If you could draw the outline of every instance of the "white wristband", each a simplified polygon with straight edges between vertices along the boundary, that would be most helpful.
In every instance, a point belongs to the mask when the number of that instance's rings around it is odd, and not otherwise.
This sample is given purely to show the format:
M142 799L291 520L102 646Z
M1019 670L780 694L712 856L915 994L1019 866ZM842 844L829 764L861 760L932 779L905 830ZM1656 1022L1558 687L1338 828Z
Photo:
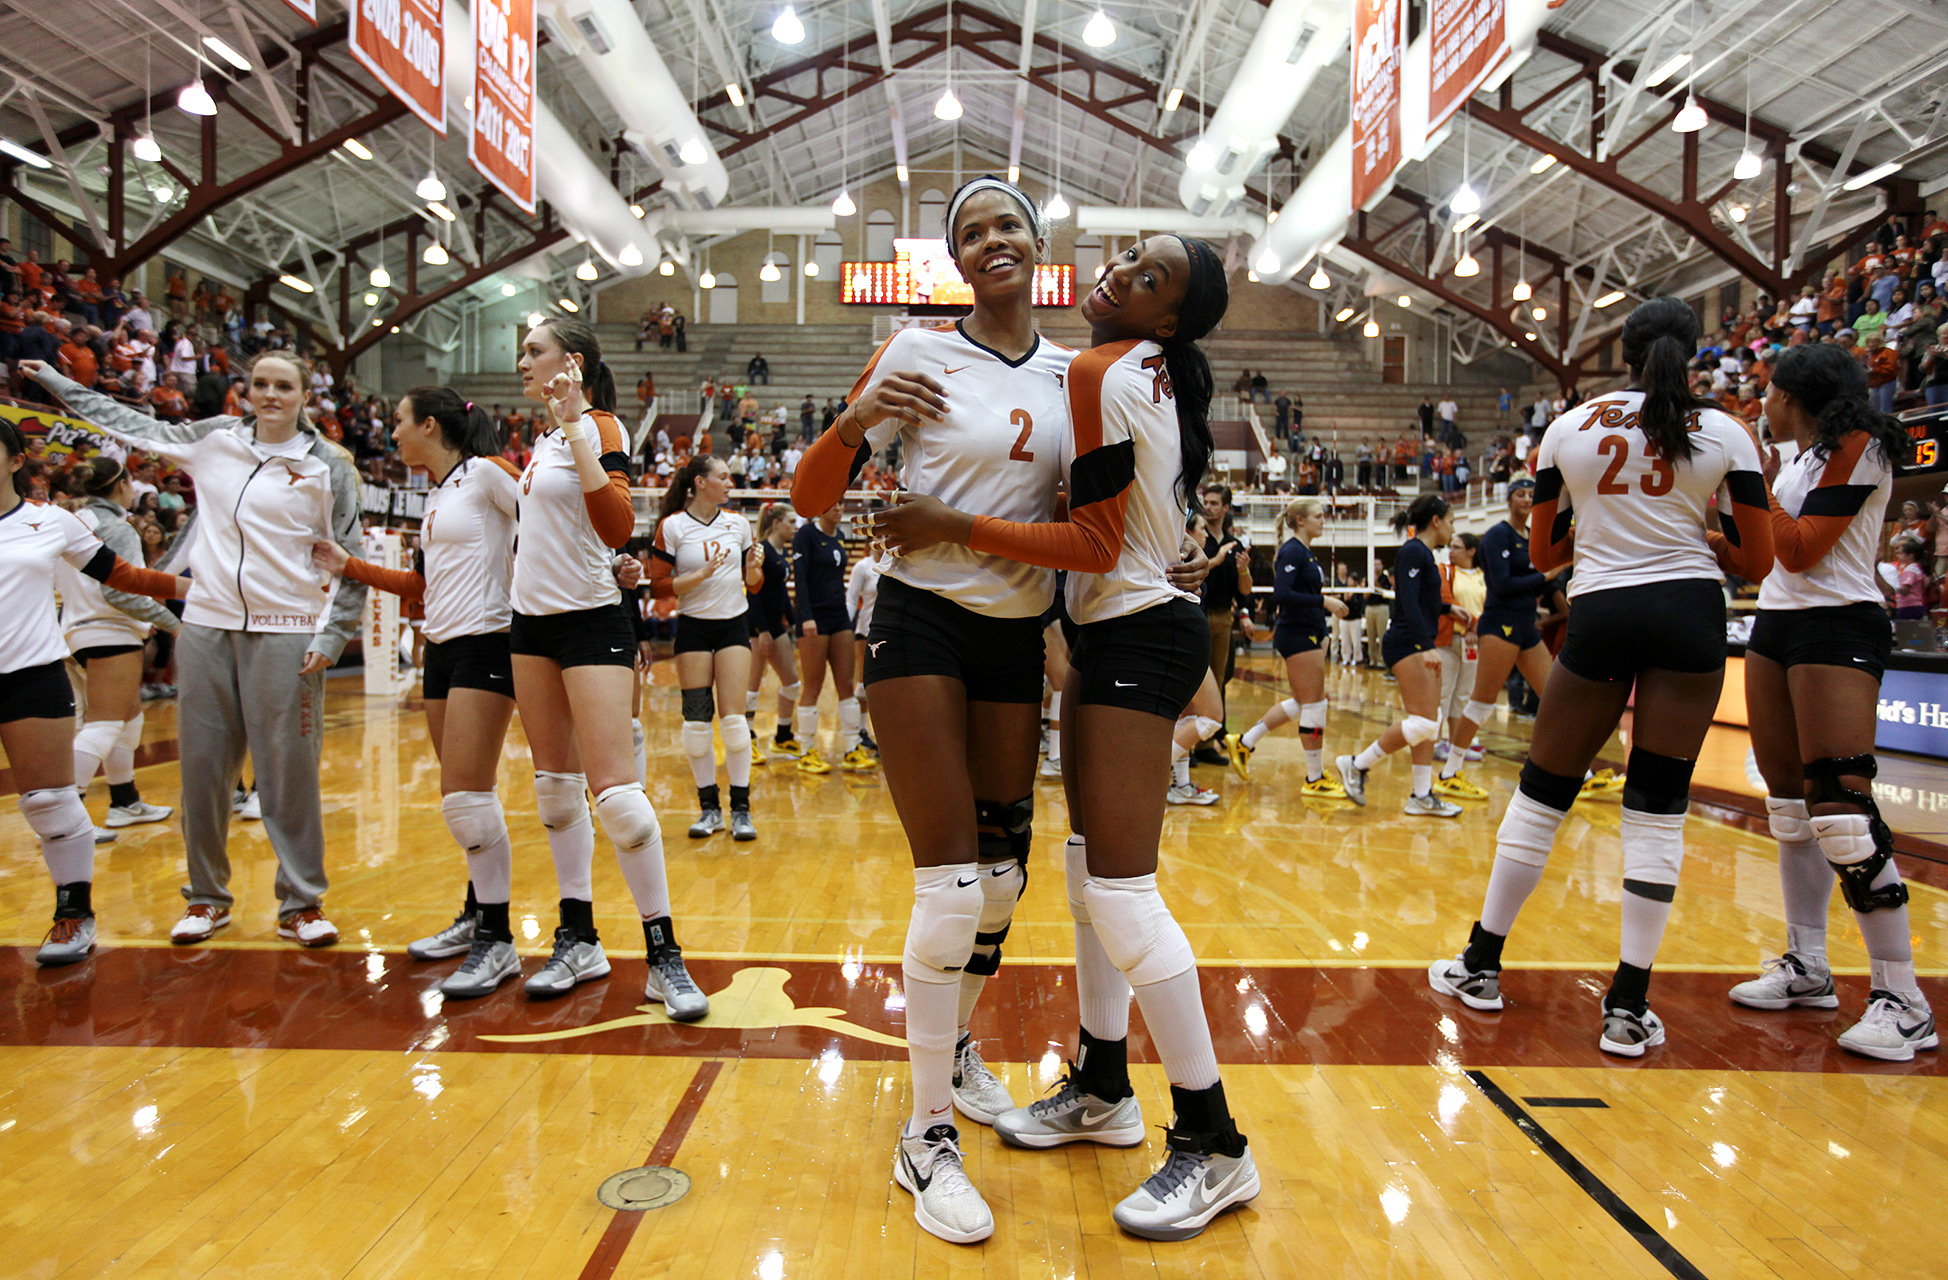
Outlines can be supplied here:
M564 441L570 443L586 438L587 433L582 418L577 418L562 425L561 432Z

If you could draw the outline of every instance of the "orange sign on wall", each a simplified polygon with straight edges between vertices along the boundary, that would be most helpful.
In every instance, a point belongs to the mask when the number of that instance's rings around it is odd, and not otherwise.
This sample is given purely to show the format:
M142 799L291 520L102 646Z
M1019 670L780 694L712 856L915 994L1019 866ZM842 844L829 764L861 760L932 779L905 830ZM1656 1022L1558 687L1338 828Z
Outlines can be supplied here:
M1403 0L1354 0L1353 54L1351 84L1352 169L1351 206L1356 213L1387 184L1402 161L1401 85L1406 45Z
M526 213L534 212L533 133L535 90L535 14L533 0L476 0L473 9L475 40L475 105L469 145L469 159L497 188Z
M1429 122L1427 131L1431 136L1509 55L1505 16L1505 0L1431 0L1429 12L1430 48Z
M315 26L317 22L316 7L316 0L284 0L287 5Z
M348 6L350 48L355 58L391 92L440 135L445 134L444 83L444 35L441 0L353 0Z

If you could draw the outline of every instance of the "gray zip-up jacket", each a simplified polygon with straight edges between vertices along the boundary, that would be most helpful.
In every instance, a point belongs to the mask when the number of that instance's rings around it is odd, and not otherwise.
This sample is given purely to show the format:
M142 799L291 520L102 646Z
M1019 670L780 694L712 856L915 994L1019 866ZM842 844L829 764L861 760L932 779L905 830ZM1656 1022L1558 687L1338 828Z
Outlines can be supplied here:
M143 643L150 625L175 635L181 624L175 615L154 599L117 590L89 578L62 561L55 566L61 598L60 624L71 650ZM145 562L140 539L123 508L104 497L91 497L76 514L112 552L128 563L140 566Z

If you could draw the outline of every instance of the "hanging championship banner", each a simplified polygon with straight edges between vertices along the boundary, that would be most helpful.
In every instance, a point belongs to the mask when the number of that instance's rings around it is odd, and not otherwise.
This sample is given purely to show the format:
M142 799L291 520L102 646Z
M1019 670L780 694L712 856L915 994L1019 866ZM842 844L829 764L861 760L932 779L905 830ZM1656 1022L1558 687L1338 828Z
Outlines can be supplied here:
M445 134L444 77L444 37L441 0L350 0L348 42L354 57L386 87L439 135Z
M533 128L536 77L534 57L535 31L534 0L477 0L472 11L475 37L474 111L468 153L475 167L525 213L534 213Z
M286 4L313 25L317 25L316 6L316 0L285 0Z
M1428 132L1430 137L1473 92L1506 60L1510 53L1505 17L1506 0L1429 0L1430 57L1429 110Z
M1351 206L1355 213L1388 183L1402 159L1401 84L1405 51L1404 0L1354 0L1353 52L1351 86L1352 167Z

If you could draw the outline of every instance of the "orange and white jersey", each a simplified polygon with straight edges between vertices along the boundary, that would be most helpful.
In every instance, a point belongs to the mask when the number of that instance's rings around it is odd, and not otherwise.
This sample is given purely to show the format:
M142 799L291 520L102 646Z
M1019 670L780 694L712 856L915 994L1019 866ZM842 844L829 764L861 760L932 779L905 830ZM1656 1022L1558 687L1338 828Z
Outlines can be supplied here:
M0 519L0 599L8 602L0 612L0 675L61 660L70 654L57 615L55 600L55 570L60 561L79 571L107 549L83 521L64 509L37 501L21 501Z
M1716 495L1730 565L1747 580L1763 580L1772 563L1771 532L1758 448L1747 426L1717 408L1693 409L1689 415L1693 455L1673 463L1655 456L1637 418L1645 396L1641 391L1623 391L1582 404L1550 423L1538 452L1535 514L1531 521L1532 561L1545 571L1567 561L1572 542L1576 568L1569 589L1571 595L1684 579L1724 579L1706 531L1706 511Z
M612 549L626 543L633 524L626 477L626 438L617 420L610 414L590 410L581 421L612 484L586 495L571 449L558 430L549 430L534 441L529 462L521 477L516 549L510 591L511 608L527 616L582 611L617 603L621 597L611 569Z
M1823 457L1804 450L1782 464L1771 489L1775 500L1772 521L1778 568L1762 582L1758 603L1761 609L1803 609L1882 601L1875 573L1882 525L1891 494L1892 466L1880 447L1865 432L1855 431L1842 436L1839 446Z
M948 328L900 330L880 346L847 399L852 404L891 372L920 372L937 379L946 391L947 417L914 424L890 416L868 432L864 454L854 466L899 438L902 450L901 487L910 493L931 496L959 510L1009 521L1042 522L1054 520L1068 423L1065 382L1074 351L1041 336L1023 358L1012 362L969 338L957 324ZM1039 616L1053 600L1054 571L943 543L890 561L884 574L988 616L1008 618Z
M438 643L460 636L488 634L507 630L511 622L510 593L520 481L512 465L500 457L475 457L462 460L428 495L420 535L424 580L425 638Z
M745 516L719 508L709 521L701 521L683 509L660 521L655 532L653 554L669 563L675 576L695 572L721 551L725 558L710 575L678 598L678 615L703 620L726 620L744 615L748 608L744 571L745 557L755 542L751 524Z

